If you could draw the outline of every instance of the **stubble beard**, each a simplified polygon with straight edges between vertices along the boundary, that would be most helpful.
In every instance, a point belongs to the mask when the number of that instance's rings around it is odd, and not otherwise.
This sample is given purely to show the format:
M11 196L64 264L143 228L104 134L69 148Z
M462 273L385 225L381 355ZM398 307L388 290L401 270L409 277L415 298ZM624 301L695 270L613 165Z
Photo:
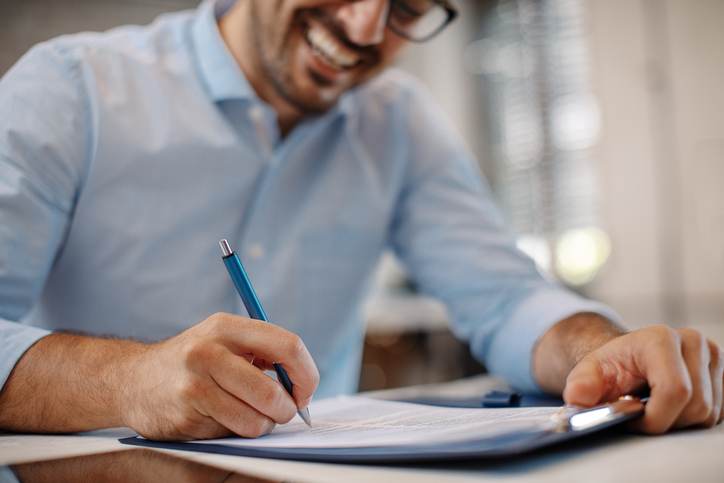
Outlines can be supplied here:
M285 48L288 44L298 19L292 19L290 27L278 47L278 52L269 52L262 37L262 31L270 31L270 26L263 24L257 9L256 2L252 2L250 10L252 38L259 65L265 79L269 81L275 93L293 108L303 114L319 114L328 110L336 101L325 103L322 99L311 100L300 92L296 92L290 60L290 50Z

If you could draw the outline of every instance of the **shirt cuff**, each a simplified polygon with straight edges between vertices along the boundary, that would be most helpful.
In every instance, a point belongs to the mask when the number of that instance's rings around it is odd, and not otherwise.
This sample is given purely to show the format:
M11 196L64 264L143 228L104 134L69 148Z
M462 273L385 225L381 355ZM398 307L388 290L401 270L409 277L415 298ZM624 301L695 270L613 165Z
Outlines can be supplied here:
M543 392L535 382L532 372L532 354L535 344L546 331L558 322L578 313L596 313L620 325L621 318L617 313L604 304L586 299L562 288L554 288L539 289L522 301L512 312L509 319L494 333L486 357L486 366L492 372L505 378L513 388L526 393L538 393Z
M3 388L8 377L18 361L28 349L40 339L52 332L46 330L0 319L0 391Z

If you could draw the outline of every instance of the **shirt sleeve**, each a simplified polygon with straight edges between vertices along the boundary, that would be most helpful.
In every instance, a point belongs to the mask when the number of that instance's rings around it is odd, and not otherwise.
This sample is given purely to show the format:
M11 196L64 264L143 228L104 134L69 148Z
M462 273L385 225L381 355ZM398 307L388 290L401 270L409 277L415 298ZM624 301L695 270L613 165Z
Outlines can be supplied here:
M416 86L408 103L409 147L409 168L392 227L392 246L421 291L442 300L448 308L455 336L469 342L471 353L493 373L504 377L513 387L526 392L540 391L531 374L532 351L536 342L545 331L557 322L576 313L593 312L616 321L619 317L605 305L585 299L542 276L533 261L516 248L514 237L508 231L473 158L441 112L433 104L426 93Z
M80 73L57 46L46 43L33 48L0 81L0 390L19 359L30 346L50 332L39 328L23 325L23 319L38 300L47 276L65 235L78 190L82 168L87 153L86 112L79 86Z

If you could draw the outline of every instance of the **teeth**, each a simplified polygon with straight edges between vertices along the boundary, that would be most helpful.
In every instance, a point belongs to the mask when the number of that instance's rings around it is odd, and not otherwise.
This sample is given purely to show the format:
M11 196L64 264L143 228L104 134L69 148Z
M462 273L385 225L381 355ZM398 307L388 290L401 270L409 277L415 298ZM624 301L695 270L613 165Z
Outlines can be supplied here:
M340 44L327 30L315 25L309 28L307 32L307 38L313 48L327 59L337 66L343 68L348 68L354 65L359 61L359 57L348 49Z

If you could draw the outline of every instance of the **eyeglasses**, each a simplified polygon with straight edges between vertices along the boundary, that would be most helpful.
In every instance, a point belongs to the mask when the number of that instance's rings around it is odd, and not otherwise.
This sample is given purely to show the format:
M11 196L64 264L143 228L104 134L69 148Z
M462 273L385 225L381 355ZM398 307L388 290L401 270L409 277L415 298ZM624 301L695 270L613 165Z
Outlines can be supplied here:
M387 25L393 33L414 42L425 42L436 36L456 19L458 12L448 0L391 0Z

